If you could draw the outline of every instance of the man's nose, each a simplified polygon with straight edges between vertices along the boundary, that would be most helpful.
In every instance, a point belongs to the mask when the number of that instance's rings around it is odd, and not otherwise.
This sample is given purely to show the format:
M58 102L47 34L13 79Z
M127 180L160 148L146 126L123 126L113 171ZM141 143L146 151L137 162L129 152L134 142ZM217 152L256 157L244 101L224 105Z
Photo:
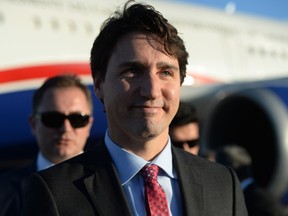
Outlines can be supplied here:
M68 131L73 130L73 128L69 120L67 119L65 119L61 127L62 130L64 131Z
M141 89L140 90L141 96L146 97L150 99L153 99L158 98L161 94L161 84L159 78L156 74L147 73L143 78L139 84Z

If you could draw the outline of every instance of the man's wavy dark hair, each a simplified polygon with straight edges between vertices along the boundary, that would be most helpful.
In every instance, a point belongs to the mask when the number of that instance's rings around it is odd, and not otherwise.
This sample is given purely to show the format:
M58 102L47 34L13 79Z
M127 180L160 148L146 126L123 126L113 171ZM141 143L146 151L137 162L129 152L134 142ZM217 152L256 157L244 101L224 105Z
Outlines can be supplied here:
M125 35L134 32L138 32L150 35L155 35L162 40L165 52L172 56L177 58L179 63L181 84L182 84L186 75L186 66L188 62L188 55L183 40L178 35L177 29L168 22L161 13L155 10L153 6L144 4L136 3L133 1L128 1L124 6L123 10L118 9L114 14L103 23L99 35L95 40L91 50L90 63L93 79L98 78L105 80L107 65L109 61L116 43Z

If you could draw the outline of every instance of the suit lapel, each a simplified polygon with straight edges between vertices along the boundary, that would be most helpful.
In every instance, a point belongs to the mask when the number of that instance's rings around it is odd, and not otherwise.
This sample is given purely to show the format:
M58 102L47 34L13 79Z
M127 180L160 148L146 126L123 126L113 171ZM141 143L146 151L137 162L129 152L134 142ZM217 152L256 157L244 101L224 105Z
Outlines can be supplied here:
M186 154L181 150L172 147L173 157L173 162L178 174L179 184L182 196L183 215L195 215L199 216L204 215L204 197L203 186L201 183L200 175L197 165L193 164L193 156Z
M81 178L82 184L85 188L84 194L86 194L94 205L99 215L125 215L129 216L132 215L123 190L120 183L116 170L112 162L112 160L106 147L103 141L87 154L89 154L86 160L86 167L87 169L85 177ZM181 150L172 147L173 158L173 162L177 172L179 181L179 184L182 196L183 215L197 215L199 216L204 215L204 208L203 185L201 185L200 173L198 171L197 165L193 164L194 158L191 159L191 155L186 154Z
M91 161L95 161L93 166L90 168L93 170L92 174L84 178L83 181L85 187L91 199L100 215L132 215L125 197L125 195L120 184L116 170L112 162L112 160L107 149L103 142L94 149L89 156Z

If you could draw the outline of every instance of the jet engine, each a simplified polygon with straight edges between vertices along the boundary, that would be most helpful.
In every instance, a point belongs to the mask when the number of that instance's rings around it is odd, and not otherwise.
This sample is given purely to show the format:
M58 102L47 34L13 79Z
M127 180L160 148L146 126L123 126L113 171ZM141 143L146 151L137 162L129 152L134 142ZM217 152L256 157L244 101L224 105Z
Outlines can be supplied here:
M281 197L287 189L288 185L288 113L287 109L288 105L288 82L281 81L282 84L267 85L267 83L258 85L252 84L232 85L215 88L203 97L196 98L190 97L188 88L184 90L182 99L189 101L195 105L201 118L201 152L209 150L215 150L223 145L236 144L241 146L248 150L251 155L253 163L253 172L256 182L263 187L269 189L276 197Z

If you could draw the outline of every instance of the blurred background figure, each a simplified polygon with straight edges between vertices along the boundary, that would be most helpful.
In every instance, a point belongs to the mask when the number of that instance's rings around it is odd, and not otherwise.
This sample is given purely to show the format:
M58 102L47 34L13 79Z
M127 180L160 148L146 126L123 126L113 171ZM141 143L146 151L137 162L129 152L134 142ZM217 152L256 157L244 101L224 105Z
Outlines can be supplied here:
M215 161L222 164L230 167L235 170L238 177L241 183L249 216L282 216L287 215L287 211L274 196L265 189L257 185L253 178L252 163L252 159L248 151L244 148L238 145L230 144L231 145L226 145L216 150L215 155Z
M38 154L33 163L27 166L8 173L1 178L0 185L0 204L1 208L0 213L1 216L18 216L23 206L23 201L29 177L31 173L44 169L77 155L83 152L93 122L92 111L92 100L90 91L81 81L76 75L61 75L47 79L44 83L35 93L33 97L32 112L29 121L32 131L36 139L39 150Z
M199 152L199 156L201 156L201 157L213 162L215 162L215 154L216 156L215 150L209 149L204 150L206 151Z
M180 102L178 110L169 127L169 134L173 145L184 150L193 154L198 155L200 146L199 145L199 122L196 109L192 104L185 102Z

